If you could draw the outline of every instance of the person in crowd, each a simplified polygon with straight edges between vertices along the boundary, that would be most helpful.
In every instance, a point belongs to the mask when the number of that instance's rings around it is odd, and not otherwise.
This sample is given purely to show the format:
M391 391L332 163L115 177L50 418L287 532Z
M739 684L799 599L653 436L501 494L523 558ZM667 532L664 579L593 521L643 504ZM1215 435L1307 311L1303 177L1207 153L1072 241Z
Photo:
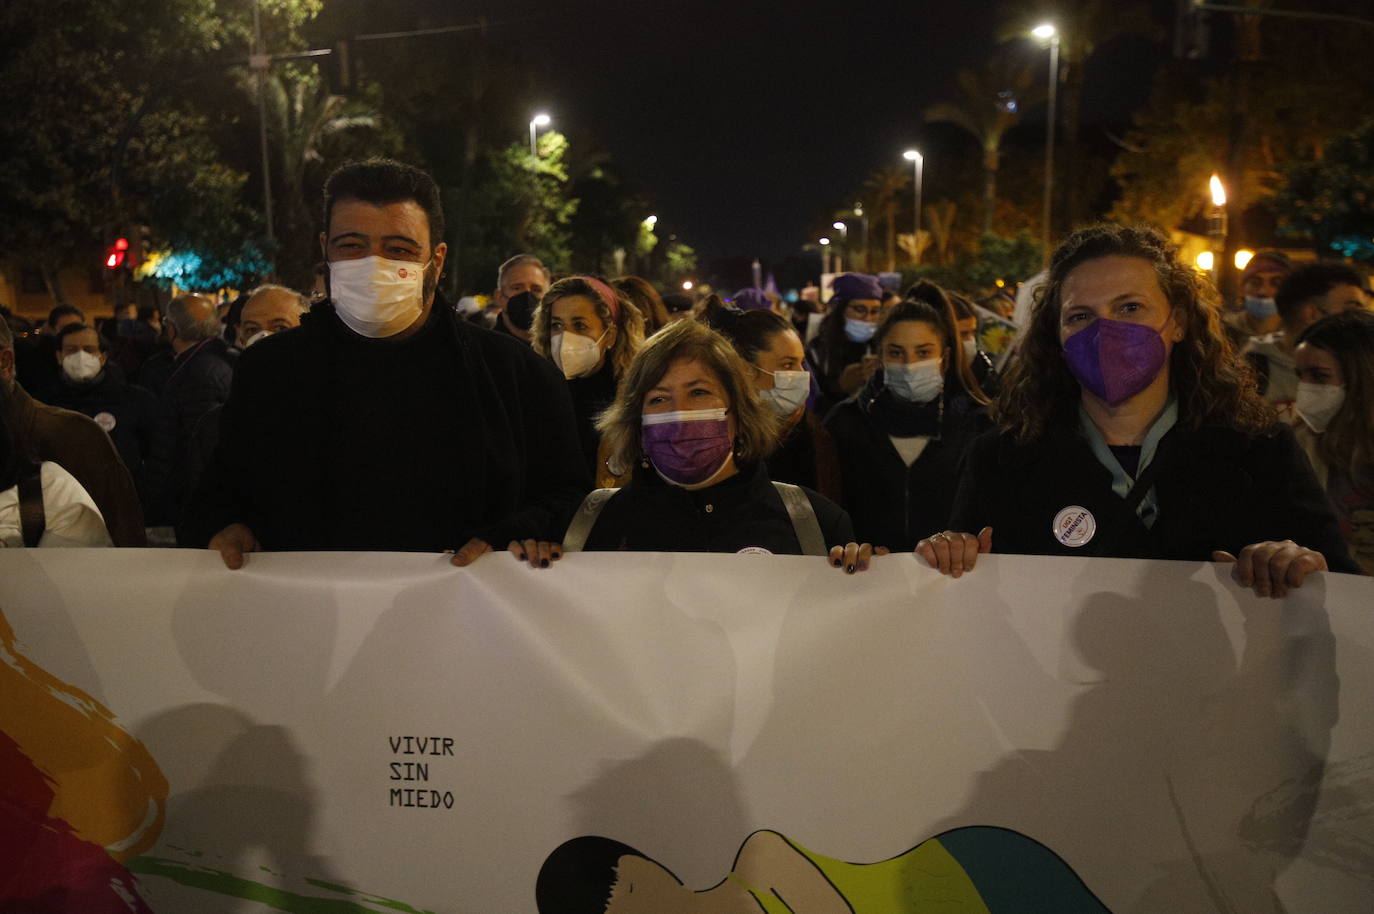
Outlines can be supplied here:
M167 305L165 325L174 357L160 396L159 424L147 477L148 498L145 505L150 526L174 526L190 490L188 467L192 436L197 425L205 415L228 399L233 376L235 357L221 336L221 325L215 300L210 296L194 293L175 296Z
M309 308L308 299L293 289L274 284L266 284L253 289L245 299L236 331L236 346L241 351L273 334L299 326L301 317Z
M1309 325L1324 316L1352 309L1367 308L1364 276L1352 267L1332 262L1316 262L1301 265L1294 269L1281 281L1275 294L1279 328L1264 336L1252 339L1245 351L1258 376L1260 394L1279 411L1280 417L1291 423L1297 421L1293 411L1298 382L1294 354L1295 341Z
M1280 424L1253 388L1250 372L1223 335L1210 289L1160 233L1150 229L1100 225L1076 232L1054 252L1046 288L1005 377L994 415L999 427L973 443L960 481L949 529L918 542L916 551L942 572L957 576L973 568L979 553L998 552L1233 562L1236 580L1263 596L1283 596L1315 570L1355 571L1326 498L1288 427Z
M684 292L669 292L662 296L664 306L667 313L667 323L692 318L695 302L692 296Z
M1299 381L1295 404L1300 421L1295 431L1331 501L1350 552L1365 574L1374 575L1374 312L1353 309L1316 320L1297 339L1295 358Z
M747 365L749 378L756 394L782 421L781 437L777 447L765 460L770 479L816 490L832 501L841 502L841 484L839 463L834 442L826 429L806 407L812 388L812 377L806 366L804 349L800 337L789 320L770 310L743 311L723 306L718 300L709 303L702 319L728 340Z
M256 288L245 298L235 340L239 352L277 333L299 326L302 316L309 308L308 297L280 285L266 284ZM192 430L185 463L186 491L193 492L199 484L219 441L223 404L216 404L197 420Z
M967 297L957 292L945 290L945 294L954 310L958 340L975 378L986 395L993 396L996 391L994 360L995 353L989 351L983 340L992 338L994 334L984 335L984 329L992 329L989 325L998 322L996 317L987 312ZM1010 344L1010 335L1004 339L1004 345ZM950 369L958 367L951 363ZM913 297L909 291L908 298Z
M498 270L498 281L489 306L478 314L478 321L489 328L527 342L531 340L531 327L535 310L550 285L550 273L540 259L530 254L518 254L504 262Z
M61 370L61 385L51 405L78 412L90 417L110 436L125 465L136 481L142 481L144 461L150 453L158 416L158 402L150 392L127 382L123 373L109 358L105 341L91 328L79 322L63 326L56 336L57 349L56 358Z
M436 290L447 252L439 189L428 173L385 158L343 165L325 183L321 242L328 264L328 299L314 306L297 329L274 335L243 352L222 418L221 442L181 525L183 542L216 549L230 568L242 567L245 554L260 550L455 550L453 564L466 565L493 547L562 529L589 486L566 384L551 364L508 335L488 332L461 319Z
M0 384L0 547L79 547L112 546L112 541L97 506L78 481L55 461L38 461L36 445L27 434L26 423L18 420L13 411L13 394L4 384Z
M816 371L820 395L817 404L817 412L824 415L835 405L856 393L868 380L876 369L878 361L872 354L871 342L876 331L884 291L875 276L846 272L835 278L826 316L820 323L816 338L809 344L808 361Z
M989 426L984 407L988 401L976 377L967 350L959 339L958 314L945 290L924 280L910 290L908 299L892 309L880 324L874 341L881 365L858 395L838 405L825 419L836 444L843 475L843 505L853 519L857 538L909 552L919 540L947 527L962 459L975 437Z
M1223 324L1233 342L1242 345L1249 337L1266 335L1282 328L1276 301L1277 290L1292 269L1292 264L1288 256L1279 251L1267 250L1256 253L1246 264L1241 273L1240 282L1241 297L1226 314Z
M584 459L598 487L617 485L627 468L610 469L600 448L601 438L594 425L597 418L614 400L617 384L644 340L644 319L639 310L603 280L589 276L569 276L552 284L534 314L531 343L535 352L550 359L567 378Z
M534 566L545 567L566 551L595 550L710 552L825 555L830 563L851 573L868 568L873 552L871 545L852 542L852 526L843 509L813 491L771 481L764 462L775 443L780 420L754 393L745 365L726 339L698 321L680 321L659 332L641 348L619 386L614 404L598 422L615 464L634 468L631 482L621 489L600 489L588 496L559 544L533 541L511 544L511 553Z
M60 374L54 358L56 353L56 333L65 326L75 323L85 323L85 314L78 308L69 304L60 304L51 309L44 324L38 333L15 345L17 379L27 392L42 402L49 402L60 387Z
M8 416L16 435L29 443L36 461L57 463L80 484L96 505L115 546L143 546L147 545L142 508L133 480L108 435L89 417L34 400L16 380L14 339L7 323L0 321L0 386L8 400Z
M619 293L639 310L644 319L644 334L646 338L656 332L670 322L670 316L663 299L651 283L638 276L627 275L615 279L611 284Z

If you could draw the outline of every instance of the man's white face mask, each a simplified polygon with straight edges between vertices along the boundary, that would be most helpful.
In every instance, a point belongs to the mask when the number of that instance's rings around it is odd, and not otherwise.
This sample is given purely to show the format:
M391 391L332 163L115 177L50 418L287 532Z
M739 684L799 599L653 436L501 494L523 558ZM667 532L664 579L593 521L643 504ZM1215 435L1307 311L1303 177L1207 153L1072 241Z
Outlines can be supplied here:
M340 319L354 332L369 338L385 338L404 331L418 319L422 311L425 273L429 265L388 259L373 255L364 258L334 261L328 264L330 298Z

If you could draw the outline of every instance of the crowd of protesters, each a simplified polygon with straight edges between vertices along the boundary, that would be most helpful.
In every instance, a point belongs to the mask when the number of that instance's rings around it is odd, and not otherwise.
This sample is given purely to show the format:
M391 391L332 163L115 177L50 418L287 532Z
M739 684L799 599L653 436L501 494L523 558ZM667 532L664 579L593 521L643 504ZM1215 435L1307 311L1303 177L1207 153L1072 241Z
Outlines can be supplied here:
M489 304L449 303L437 287L447 254L438 188L421 170L378 159L340 168L324 188L322 295L265 284L230 305L209 294L179 293L161 310L127 308L102 321L60 305L33 334L16 320L0 321L0 545L178 545L216 549L231 569L257 550L388 550L449 552L458 566L498 549L540 568L577 549L813 554L852 574L887 552L915 553L940 571L959 577L989 551L1234 562L1237 580L1264 595L1281 596L1315 570L1374 573L1374 317L1365 275L1339 262L1293 263L1280 252L1260 252L1245 266L1239 300L1227 304L1157 231L1101 225L1079 230L1061 244L1034 290L979 302L925 280L899 293L868 274L840 274L827 301L810 295L793 304L750 287L726 298L662 295L642 278L557 274L533 255L517 254L500 267Z

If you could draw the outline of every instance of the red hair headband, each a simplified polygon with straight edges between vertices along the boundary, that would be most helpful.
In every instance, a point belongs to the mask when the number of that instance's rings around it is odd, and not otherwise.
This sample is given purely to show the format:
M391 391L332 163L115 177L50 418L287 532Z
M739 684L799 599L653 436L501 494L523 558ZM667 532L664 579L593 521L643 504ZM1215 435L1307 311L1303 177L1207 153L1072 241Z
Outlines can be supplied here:
M608 284L601 280L591 276L579 276L575 277L582 280L592 287L604 301L611 313L613 323L618 324L620 316L620 307L618 295Z

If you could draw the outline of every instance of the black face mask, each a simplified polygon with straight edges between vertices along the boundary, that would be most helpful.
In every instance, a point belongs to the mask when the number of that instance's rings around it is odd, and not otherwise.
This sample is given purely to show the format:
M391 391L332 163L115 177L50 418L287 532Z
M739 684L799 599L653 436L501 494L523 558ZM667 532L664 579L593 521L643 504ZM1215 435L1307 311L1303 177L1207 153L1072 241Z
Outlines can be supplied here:
M541 299L532 292L523 292L509 298L505 307L505 312L512 325L523 331L529 331L532 325L534 312Z

